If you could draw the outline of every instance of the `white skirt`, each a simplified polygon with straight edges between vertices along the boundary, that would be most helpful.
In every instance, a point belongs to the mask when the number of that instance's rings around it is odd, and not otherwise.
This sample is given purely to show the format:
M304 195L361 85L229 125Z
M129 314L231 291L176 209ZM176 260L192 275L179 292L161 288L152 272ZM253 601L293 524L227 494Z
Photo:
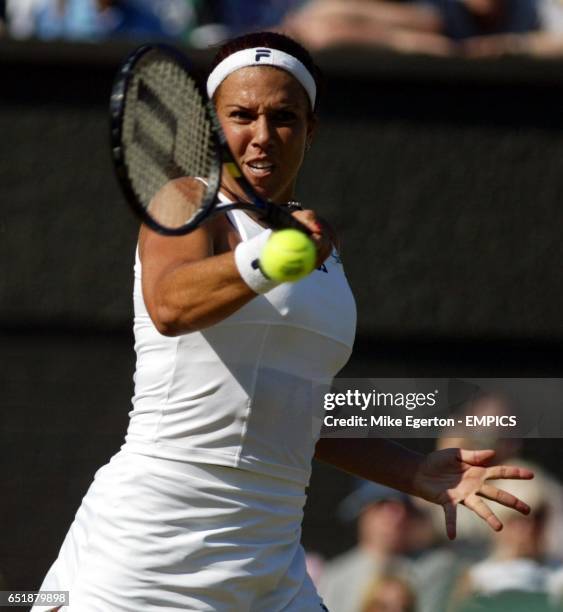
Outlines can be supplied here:
M300 544L301 524L305 495L302 487L296 484L229 467L188 464L134 454L123 449L99 470L76 515L56 560L44 579L41 590L66 590L70 592L69 605L61 608L61 612L134 612L191 610L195 611L264 612L319 612L324 609L305 568L304 552ZM32 612L51 608L35 606Z

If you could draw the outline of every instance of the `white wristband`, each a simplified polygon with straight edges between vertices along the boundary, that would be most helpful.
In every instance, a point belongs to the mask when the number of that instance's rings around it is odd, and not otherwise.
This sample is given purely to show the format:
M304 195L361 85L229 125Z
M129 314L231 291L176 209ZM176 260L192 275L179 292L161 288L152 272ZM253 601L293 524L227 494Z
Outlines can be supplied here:
M258 264L259 258L264 247L273 230L265 230L253 238L238 244L234 251L235 263L242 280L257 294L264 294L280 284L264 275Z

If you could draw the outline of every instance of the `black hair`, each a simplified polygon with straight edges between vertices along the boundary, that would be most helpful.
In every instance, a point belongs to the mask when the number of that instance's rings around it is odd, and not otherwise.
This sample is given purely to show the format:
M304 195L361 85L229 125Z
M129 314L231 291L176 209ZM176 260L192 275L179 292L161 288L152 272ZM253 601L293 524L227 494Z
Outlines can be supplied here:
M293 39L286 35L280 33L265 31L246 34L226 41L218 50L213 60L211 67L211 71L221 62L232 54L245 49L258 47L262 47L280 50L298 59L307 69L311 74L315 82L317 92L315 104L313 112L317 109L320 96L324 88L324 78L320 69L314 62L310 54L303 46Z

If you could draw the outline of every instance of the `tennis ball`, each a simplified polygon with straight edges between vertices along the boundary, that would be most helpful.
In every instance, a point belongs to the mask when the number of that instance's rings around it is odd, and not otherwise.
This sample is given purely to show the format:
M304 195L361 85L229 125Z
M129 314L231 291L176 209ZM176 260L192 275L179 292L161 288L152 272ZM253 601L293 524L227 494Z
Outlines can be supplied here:
M316 261L316 249L312 240L302 232L295 229L284 229L273 233L264 246L259 261L260 267L264 274L273 280L280 282L295 282L308 275L314 269Z

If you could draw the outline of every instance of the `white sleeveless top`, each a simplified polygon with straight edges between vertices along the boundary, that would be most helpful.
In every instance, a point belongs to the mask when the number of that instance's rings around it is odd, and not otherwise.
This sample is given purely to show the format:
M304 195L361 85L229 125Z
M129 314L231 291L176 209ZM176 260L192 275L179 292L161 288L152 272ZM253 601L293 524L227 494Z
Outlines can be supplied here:
M311 462L321 423L321 407L311 405L312 379L331 379L346 363L351 353L356 327L355 302L336 251L327 259L323 268L296 283L286 283L252 300L232 315L208 329L172 338L160 335L147 313L141 290L141 264L137 251L135 267L134 303L134 328L137 359L133 407L124 449L159 458L240 468L306 485L310 477ZM265 230L242 211L236 210L226 213L244 241Z

